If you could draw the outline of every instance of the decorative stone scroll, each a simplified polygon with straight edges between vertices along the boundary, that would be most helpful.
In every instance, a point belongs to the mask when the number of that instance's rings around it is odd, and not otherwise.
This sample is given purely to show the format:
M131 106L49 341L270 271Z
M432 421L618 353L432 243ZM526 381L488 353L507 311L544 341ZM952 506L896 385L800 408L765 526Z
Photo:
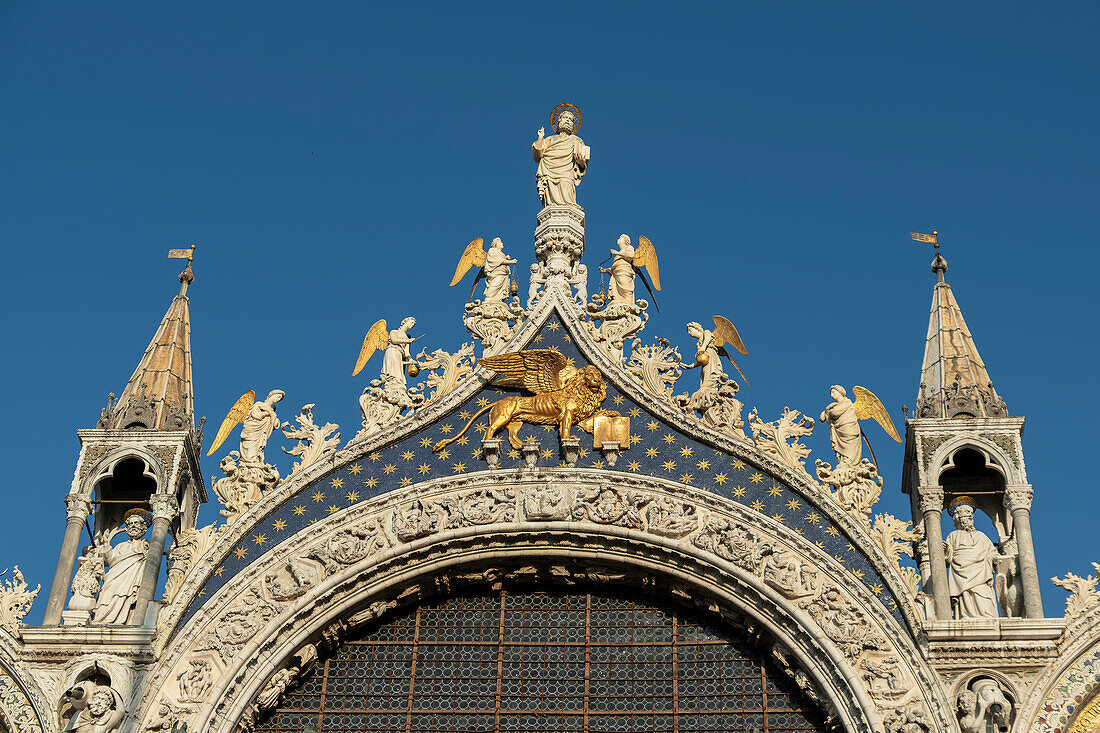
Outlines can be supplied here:
M293 427L288 423L283 426L282 431L287 438L298 441L296 445L289 450L283 448L284 453L301 458L294 463L290 475L294 475L302 468L310 465L320 459L335 452L340 443L339 425L332 423L326 423L322 426L317 426L313 419L312 410L315 404L311 403L302 407L296 418L299 426Z
M402 419L406 412L414 410L425 402L424 385L417 385L408 389L404 385L393 383L387 384L380 378L371 381L360 396L359 403L362 416L361 428L352 442L357 442L372 434L390 426Z
M648 302L640 298L633 303L611 301L601 308L604 302L603 294L597 294L587 306L589 317L588 327L595 342L617 363L624 363L624 343L643 329L649 317L647 312Z
M755 407L750 413L749 421L753 439L758 449L787 466L810 477L805 468L804 461L810 452L809 448L797 440L812 434L815 421L810 417L804 416L798 411L784 407L782 416L774 422L766 423L759 418Z
M1054 577L1050 580L1056 585L1070 592L1070 596L1067 598L1064 616L1067 620L1075 618L1091 607L1100 603L1100 590L1095 589L1100 576L1100 563L1091 563L1095 573L1083 578L1072 573L1068 573L1061 578Z
M466 304L463 322L468 332L481 343L483 355L490 355L498 352L511 337L515 324L522 322L525 316L525 312L516 296L509 302L489 302L483 303L479 300Z
M469 343L463 343L459 350L453 354L442 349L436 349L429 356L424 348L417 356L416 361L421 372L428 372L423 384L431 391L427 401L434 401L449 393L467 376L474 370L473 345Z
M635 338L631 345L630 358L625 365L625 370L641 383L648 392L664 402L671 404L674 386L682 373L682 359L677 348L666 339L657 336L655 345L641 345L641 339Z
M0 587L0 626L13 634L17 634L22 618L28 613L33 602L41 588L40 584L32 591L28 591L28 586L18 566L15 565L12 578L5 581Z

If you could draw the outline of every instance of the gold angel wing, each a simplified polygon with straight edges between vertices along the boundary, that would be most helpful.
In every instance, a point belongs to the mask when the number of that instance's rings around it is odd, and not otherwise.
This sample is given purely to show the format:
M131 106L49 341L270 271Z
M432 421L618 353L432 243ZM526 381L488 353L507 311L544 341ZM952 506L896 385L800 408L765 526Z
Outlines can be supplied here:
M653 244L645 236L639 235L639 244L635 251L634 257L632 262L634 266L639 268L645 267L652 279L654 287L659 291L661 290L658 259Z
M496 384L502 386L521 387L535 394L550 392L562 388L564 379L561 373L569 366L567 358L558 351L547 349L536 349L490 356L479 359L479 364L498 373Z
M885 407L875 394L863 387L856 385L852 389L856 414L860 420L872 418L897 442L901 443L902 441Z
M241 422L248 413L255 402L255 390L247 390L231 407L218 430L210 449L206 455L211 456L222 444L236 425Z
M479 237L469 243L465 249L456 268L454 276L449 286L455 286L473 266L483 267L485 263L487 254L483 247L484 239Z
M362 369L375 351L386 348L389 342L389 332L385 319L379 319L368 331L364 339L352 376L356 376Z
M733 346L737 351L743 355L747 355L747 351L735 326L729 320L724 317L716 314L713 318L715 339L718 347L728 344Z

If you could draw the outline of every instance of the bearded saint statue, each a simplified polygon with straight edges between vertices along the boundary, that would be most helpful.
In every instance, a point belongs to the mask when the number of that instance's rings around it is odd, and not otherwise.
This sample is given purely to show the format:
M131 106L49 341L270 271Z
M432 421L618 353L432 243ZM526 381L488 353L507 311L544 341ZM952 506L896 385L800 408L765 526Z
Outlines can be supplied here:
M553 117L553 126L557 134L545 138L545 128L538 129L538 139L532 143L532 158L538 163L536 178L539 197L544 206L569 204L577 205L575 189L585 172L590 158L590 148L574 133L580 126L579 113L574 113L572 105L566 105L564 109Z

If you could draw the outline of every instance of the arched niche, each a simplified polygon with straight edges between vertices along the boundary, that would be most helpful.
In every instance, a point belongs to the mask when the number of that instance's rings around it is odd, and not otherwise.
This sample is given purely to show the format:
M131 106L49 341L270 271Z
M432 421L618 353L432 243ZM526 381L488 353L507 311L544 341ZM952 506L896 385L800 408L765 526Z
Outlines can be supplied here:
M971 445L963 445L949 455L939 474L939 485L944 489L944 506L948 507L956 497L968 496L975 500L978 509L988 517L997 533L997 541L1003 542L1012 536L1012 517L1006 510L1004 500L1006 481L1004 469L985 451Z

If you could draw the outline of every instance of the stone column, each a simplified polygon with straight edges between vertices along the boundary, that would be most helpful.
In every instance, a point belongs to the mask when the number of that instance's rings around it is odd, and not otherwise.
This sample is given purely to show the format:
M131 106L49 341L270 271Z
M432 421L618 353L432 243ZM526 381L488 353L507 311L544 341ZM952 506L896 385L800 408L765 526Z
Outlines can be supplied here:
M1044 613L1041 598L1036 562L1030 525L1030 510L1033 494L1033 490L1030 484L1006 487L1004 502L1013 519L1014 533L1017 543L1018 563L1024 594L1024 615L1028 618L1044 618Z
M149 550L146 556L141 583L133 611L130 618L131 623L140 625L144 623L147 608L155 593L166 540L171 521L178 513L178 504L174 497L163 494L155 494L149 498L153 513L153 523L149 543Z
M930 565L932 594L935 600L937 620L951 620L952 613L948 589L947 569L943 545L943 539L941 522L944 497L943 488L936 486L919 488L919 505L924 521L925 535L928 547L928 560Z
M84 524L91 511L91 504L88 496L69 494L64 497L66 505L67 522L59 559L51 587L43 623L45 625L58 625L61 621L61 615L64 609L80 539Z

